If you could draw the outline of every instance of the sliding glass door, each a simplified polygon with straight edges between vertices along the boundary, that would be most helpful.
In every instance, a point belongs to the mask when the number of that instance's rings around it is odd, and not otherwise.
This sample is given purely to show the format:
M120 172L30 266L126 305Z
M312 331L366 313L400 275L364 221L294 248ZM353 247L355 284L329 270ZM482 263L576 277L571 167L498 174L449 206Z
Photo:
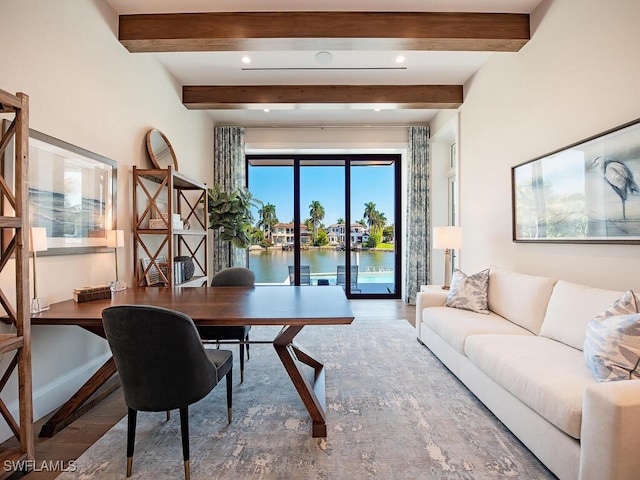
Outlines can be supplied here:
M300 180L299 185L300 209L299 215L301 232L300 258L299 265L302 273L310 274L310 284L315 285L336 284L339 267L344 267L345 249L340 247L340 240L334 233L338 225L344 222L345 212L345 197L344 193L345 175L345 160L311 160L299 159Z
M255 212L256 225L250 255L249 266L256 274L257 283L320 286L341 285L350 298L400 298L400 247L395 226L399 224L399 155L313 155L273 156L247 155L248 186L254 197L264 202Z
M399 223L399 216L396 217L397 195L396 182L396 162L385 161L376 161L372 159L350 162L350 183L349 188L351 200L350 205L351 237L350 243L352 247L351 264L350 271L352 275L350 282L355 291L370 294L399 296L399 244L396 239L395 225Z

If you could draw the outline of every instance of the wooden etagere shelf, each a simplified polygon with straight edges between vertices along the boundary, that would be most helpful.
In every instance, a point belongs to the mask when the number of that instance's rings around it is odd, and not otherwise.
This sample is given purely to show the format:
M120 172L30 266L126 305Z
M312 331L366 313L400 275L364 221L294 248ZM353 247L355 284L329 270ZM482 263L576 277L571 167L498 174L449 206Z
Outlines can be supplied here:
M169 167L165 169L141 169L133 166L134 242L134 280L136 286L160 285L175 286L203 286L208 284L207 257L208 253L207 240L207 188L206 184L193 180ZM178 256L185 256L190 258L194 266L194 274L189 280L177 279L181 271L173 260Z
M28 96L22 93L13 94L0 90L0 112L9 117L8 128L3 129L0 144L0 158L5 163L11 162L13 168L2 168L0 174L0 272L13 272L7 266L12 258L15 262L15 292L0 290L0 305L4 312L4 320L12 331L0 334L0 354L12 355L5 371L0 376L0 392L7 385L13 371L17 369L18 384L19 422L14 419L5 403L0 399L0 413L11 429L19 443L19 447L0 449L0 478L5 478L13 474L15 470L28 468L34 458L30 312L29 298L28 219L28 151L29 137ZM15 178L4 178L4 171L12 171ZM11 144L14 152L9 154Z

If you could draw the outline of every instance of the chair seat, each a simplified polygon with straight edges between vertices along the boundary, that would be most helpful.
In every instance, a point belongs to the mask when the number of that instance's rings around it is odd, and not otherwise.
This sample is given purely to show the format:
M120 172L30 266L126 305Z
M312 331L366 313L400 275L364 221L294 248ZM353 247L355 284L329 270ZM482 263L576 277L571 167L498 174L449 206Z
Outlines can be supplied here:
M244 342L248 342L249 338L250 325L244 326L209 326L197 327L199 335L203 342L207 343L210 342L233 341L233 343L239 343L240 357L240 382L243 383L244 379L244 353L246 348L247 358L249 358L249 344Z
M218 379L224 378L231 370L233 365L233 357L232 352L227 350L211 349L205 348L205 352L209 360L215 365L218 375Z

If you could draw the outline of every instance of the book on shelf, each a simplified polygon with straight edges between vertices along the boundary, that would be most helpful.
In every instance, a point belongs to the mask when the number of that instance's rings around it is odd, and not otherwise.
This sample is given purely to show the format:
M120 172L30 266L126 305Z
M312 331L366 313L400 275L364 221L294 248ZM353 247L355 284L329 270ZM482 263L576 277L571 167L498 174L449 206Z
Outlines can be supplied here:
M184 269L183 262L179 261L173 263L173 280L174 286L184 282ZM169 264L168 262L160 262L159 265L165 277L168 278Z

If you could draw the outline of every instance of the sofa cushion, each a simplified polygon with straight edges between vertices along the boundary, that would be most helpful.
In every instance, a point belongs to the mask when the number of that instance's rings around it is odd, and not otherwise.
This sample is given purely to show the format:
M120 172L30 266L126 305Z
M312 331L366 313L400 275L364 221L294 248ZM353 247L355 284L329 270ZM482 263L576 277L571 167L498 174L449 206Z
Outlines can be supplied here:
M577 349L582 350L589 321L622 296L624 292L608 290L604 290L559 280L555 285L549 301L546 314L539 335L562 342Z
M558 428L576 439L580 438L583 396L586 387L597 383L584 362L582 352L550 339L538 336L508 335L475 335L467 338L465 345L465 353L476 366L513 395Z
M430 328L441 337L452 347L464 355L464 345L466 338L470 335L490 333L513 335L532 335L530 332L508 321L494 313L480 314L465 310L446 307L431 307L423 310L422 321Z
M538 335L545 316L547 305L554 286L557 280L553 278L518 273L491 267L488 294L488 306L490 310Z
M449 293L445 302L446 306L456 308L468 310L479 313L488 314L487 298L489 281L489 269L484 270L475 274L469 276L455 268L453 275Z

